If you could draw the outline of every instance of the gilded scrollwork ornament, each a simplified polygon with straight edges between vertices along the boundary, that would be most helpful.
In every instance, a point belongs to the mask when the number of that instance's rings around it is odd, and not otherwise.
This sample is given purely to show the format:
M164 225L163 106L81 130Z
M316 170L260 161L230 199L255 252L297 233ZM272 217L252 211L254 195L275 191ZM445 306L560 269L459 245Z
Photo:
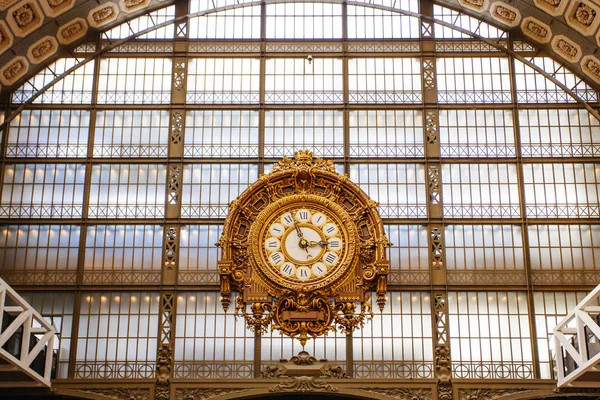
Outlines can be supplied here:
M263 175L230 204L230 211L224 225L222 237L217 244L221 251L219 269L222 306L227 310L232 302L232 293L237 291L236 314L243 315L249 327L256 332L265 332L270 327L298 340L304 345L308 339L327 334L337 329L347 334L363 326L372 314L368 292L375 286L377 293L377 304L382 310L386 300L388 265L386 254L387 241L376 203L345 175L337 173L332 161L314 157L311 151L297 151L293 158L285 157L275 165L271 173Z

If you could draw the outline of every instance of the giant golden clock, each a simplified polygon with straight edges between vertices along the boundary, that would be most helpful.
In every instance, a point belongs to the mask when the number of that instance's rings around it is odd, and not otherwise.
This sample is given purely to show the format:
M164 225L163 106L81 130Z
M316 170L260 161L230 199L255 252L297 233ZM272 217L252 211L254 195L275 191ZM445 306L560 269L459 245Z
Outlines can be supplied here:
M313 158L309 151L295 153L295 159L285 158L276 164L273 172L263 175L231 204L219 245L223 249L219 263L222 303L226 310L230 305L232 291L240 292L236 302L236 312L243 315L251 329L263 331L269 326L299 340L304 344L309 337L315 337L336 329L348 333L361 326L372 313L369 291L374 288L380 309L385 303L388 267L385 248L389 245L375 203L356 185L349 181L347 177L336 172L331 162Z

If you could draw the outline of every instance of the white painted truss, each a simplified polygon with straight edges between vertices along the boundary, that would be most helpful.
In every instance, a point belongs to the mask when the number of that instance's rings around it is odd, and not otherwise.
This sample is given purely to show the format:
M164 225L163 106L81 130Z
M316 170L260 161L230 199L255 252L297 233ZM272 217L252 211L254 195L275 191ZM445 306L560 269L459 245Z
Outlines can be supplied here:
M558 381L557 387L600 387L600 284L578 304L553 330Z
M55 333L53 327L16 292L4 281L0 278L0 387L22 387L41 386L50 387L54 340Z

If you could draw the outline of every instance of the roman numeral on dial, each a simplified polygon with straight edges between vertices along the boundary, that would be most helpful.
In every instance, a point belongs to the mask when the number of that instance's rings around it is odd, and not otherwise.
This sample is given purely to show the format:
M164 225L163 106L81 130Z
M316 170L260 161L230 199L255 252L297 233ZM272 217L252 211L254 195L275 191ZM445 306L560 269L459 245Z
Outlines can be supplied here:
M281 264L284 260L284 257L282 253L280 252L273 252L269 257L269 259L273 265L277 266Z
M287 262L286 262L282 264L280 268L281 273L287 276L292 276L295 272L296 268L294 264Z
M332 223L326 223L323 228L323 233L324 231L325 235L329 237L334 236L338 233L338 229L336 225Z
M313 265L311 269L314 275L317 276L322 276L327 273L327 267L324 263L320 262L318 262Z
M289 226L293 225L294 221L294 217L290 214L292 213L287 213L281 217L281 221L283 225L288 226Z
M334 265L337 261L338 260L338 256L336 253L330 252L326 252L323 257L323 261L326 265L330 266Z
M311 276L311 272L310 268L303 266L302 267L298 267L296 270L296 277L300 280L304 281L309 279Z

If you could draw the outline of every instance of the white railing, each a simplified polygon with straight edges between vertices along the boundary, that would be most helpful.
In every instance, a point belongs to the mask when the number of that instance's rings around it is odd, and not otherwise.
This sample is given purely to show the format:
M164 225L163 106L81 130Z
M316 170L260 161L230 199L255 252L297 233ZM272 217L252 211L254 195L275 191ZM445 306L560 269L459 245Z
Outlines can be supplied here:
M574 308L553 330L558 381L557 386L562 387L574 386L579 387L600 387L598 376L600 371L600 284Z
M53 327L16 292L4 281L0 278L0 387L51 386L51 374L53 358L54 340L55 333Z

